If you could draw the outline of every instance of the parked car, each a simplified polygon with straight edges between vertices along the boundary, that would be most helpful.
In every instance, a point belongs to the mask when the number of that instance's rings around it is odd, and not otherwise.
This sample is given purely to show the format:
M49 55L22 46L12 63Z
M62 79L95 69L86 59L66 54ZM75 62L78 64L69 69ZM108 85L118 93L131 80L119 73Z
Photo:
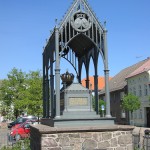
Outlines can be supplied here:
M26 120L30 120L37 121L37 117L35 116L23 116L25 117L20 117L18 118L14 121L8 124L8 128L11 128L17 124L20 124L26 121Z
M18 125L15 126L17 127L13 127L10 132L10 136L9 134L10 138L8 139L12 139L17 141L21 139L28 138L30 135L30 124L37 124L37 121L30 120L26 120L25 122Z

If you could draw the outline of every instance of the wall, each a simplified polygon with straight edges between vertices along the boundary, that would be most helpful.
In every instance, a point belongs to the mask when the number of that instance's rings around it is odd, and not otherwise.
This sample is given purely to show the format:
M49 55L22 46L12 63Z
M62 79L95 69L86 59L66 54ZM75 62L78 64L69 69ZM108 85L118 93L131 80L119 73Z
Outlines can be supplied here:
M134 127L130 126L116 126L118 125L103 127L94 127L74 128L61 128L51 127L43 125L39 125L33 126L32 124L31 129L31 150L97 150L95 149L100 150L104 149L111 150L133 150L132 139L132 132Z
M149 150L150 148L150 133L149 135L145 135L145 130L150 130L150 128L136 127L135 127L132 134L133 134L133 139L134 147L136 147L140 149L141 150Z
M147 124L147 118L146 107L150 107L150 103L148 99L150 95L150 86L148 85L149 81L149 73L147 72L143 72L145 73L142 73L138 75L132 77L128 79L128 93L132 93L137 96L138 96L141 102L141 106L139 110L133 112L134 121L134 125L141 126L145 126L146 128ZM145 93L145 85L147 85L147 96ZM141 92L140 94L139 86L141 86Z
M125 125L129 124L129 117L128 112L125 112L125 116L127 117L123 118L122 117L122 110L120 106L121 106L121 100L123 95L126 94L126 86L125 88L118 90L110 92L110 109L112 117L115 117L116 118L115 121L116 124L120 124ZM104 99L105 101L105 97L104 95L100 95L99 98L100 99Z

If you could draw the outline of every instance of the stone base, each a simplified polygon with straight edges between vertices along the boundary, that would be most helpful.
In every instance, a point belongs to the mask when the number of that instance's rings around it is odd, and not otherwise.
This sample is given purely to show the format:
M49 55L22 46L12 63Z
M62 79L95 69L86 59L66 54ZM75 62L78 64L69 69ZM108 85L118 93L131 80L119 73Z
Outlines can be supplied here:
M114 150L112 149L119 150L133 150L132 132L134 128L133 126L124 126L118 125L120 126L112 125L108 125L104 127L84 127L68 128L50 127L39 124L37 125L31 125L30 140L30 144L31 150L63 150L93 150Z
M57 118L57 117L53 119L51 118L52 119L45 118L41 120L41 124L46 125L53 127L84 127L86 126L91 127L95 126L96 127L109 125L113 125L115 124L114 122L115 118L113 117L108 118L104 117L100 117L100 116L95 114L97 113L93 111L89 112L87 111L79 112L75 112L71 111L73 112L64 112L63 115Z
M90 118L86 119L56 119L52 120L54 121L54 127L83 127L88 126L86 127L91 127L95 126L96 127L110 125L114 125L114 119L116 118L98 118L100 119L96 118Z

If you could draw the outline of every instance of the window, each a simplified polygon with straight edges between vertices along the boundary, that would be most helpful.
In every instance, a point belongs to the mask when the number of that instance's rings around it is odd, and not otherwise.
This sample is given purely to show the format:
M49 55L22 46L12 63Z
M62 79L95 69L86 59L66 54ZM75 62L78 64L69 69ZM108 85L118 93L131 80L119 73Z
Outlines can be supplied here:
M139 95L141 98L142 94L142 89L140 84L139 86Z
M113 95L115 101L116 96L115 93Z
M125 95L124 92L120 92L120 98L122 99L124 96Z
M142 119L142 109L140 109L139 112L139 119Z
M146 83L144 86L144 92L145 96L148 95L148 89Z
M141 82L141 78L139 78L139 82Z
M144 80L142 81L147 81L148 80L146 76L144 76Z
M133 114L134 119L137 119L137 111L134 111Z
M132 88L129 88L129 93L132 93Z
M134 78L133 80L133 85L134 83Z
M133 94L136 95L136 88L134 86L133 90Z

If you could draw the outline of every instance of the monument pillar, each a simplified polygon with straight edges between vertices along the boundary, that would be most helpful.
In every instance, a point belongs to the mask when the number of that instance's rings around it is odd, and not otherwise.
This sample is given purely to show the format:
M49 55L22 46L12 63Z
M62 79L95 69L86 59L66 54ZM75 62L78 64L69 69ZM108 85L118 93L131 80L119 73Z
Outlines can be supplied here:
M46 118L49 118L49 80L47 79L45 80L46 88Z
M46 88L45 75L45 56L43 52L42 56L43 54L43 118L46 118L46 90L45 92Z
M63 83L64 87L64 111L67 111L67 105L66 92L66 82Z
M106 116L104 117L110 118L111 117L110 110L110 100L109 85L109 76L108 61L108 57L107 42L107 31L108 30L104 29L104 35L103 33L104 37L104 52L105 50L104 57L105 61L104 62L104 67L105 81L105 90L106 104Z
M51 104L50 102L51 113L51 117L54 118L55 114L54 107L55 109L54 102L54 81L53 68L53 61L52 60L54 59L51 59L50 62L50 96Z
M43 75L43 118L46 118L46 95L45 92L46 94L45 88L46 82L45 81L45 77Z
M59 118L60 116L60 62L59 58L60 60L59 55L59 31L57 27L55 29L55 56L56 60L55 65L55 84L56 98L56 117L54 118Z
M86 84L86 88L90 89L89 88L90 85L88 84L90 83L89 76L89 67L86 67L86 78L85 82ZM87 59L88 61L88 58Z
M54 75L50 75L50 86L51 84L50 90L51 94L50 92L51 100L51 105L50 103L51 109L51 117L53 118L55 116L54 111Z
M88 78L85 80L86 84L86 88L90 89L89 88L89 78Z
M98 75L96 73L94 76L94 84L95 98L95 106L96 114L99 114L99 108L98 95Z

